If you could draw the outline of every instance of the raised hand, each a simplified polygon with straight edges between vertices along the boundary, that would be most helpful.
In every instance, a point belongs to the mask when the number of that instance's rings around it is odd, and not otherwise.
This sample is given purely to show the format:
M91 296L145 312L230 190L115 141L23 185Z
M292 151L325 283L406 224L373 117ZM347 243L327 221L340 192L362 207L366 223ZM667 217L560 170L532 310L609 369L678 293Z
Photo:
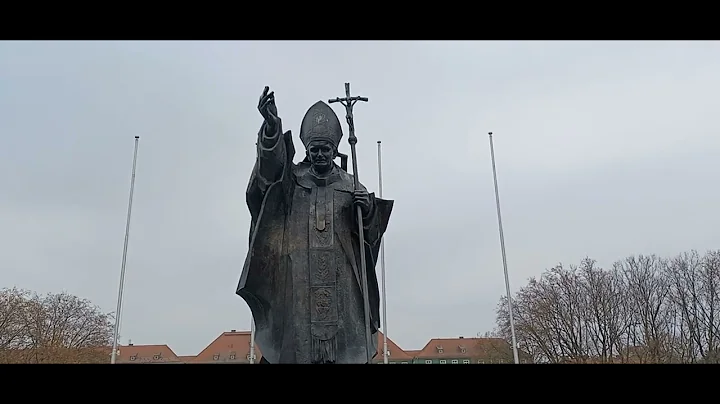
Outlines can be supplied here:
M269 128L272 129L276 128L279 121L277 110L277 108L275 104L274 91L268 92L270 87L265 86L264 90L259 100L258 107L259 112L260 112Z

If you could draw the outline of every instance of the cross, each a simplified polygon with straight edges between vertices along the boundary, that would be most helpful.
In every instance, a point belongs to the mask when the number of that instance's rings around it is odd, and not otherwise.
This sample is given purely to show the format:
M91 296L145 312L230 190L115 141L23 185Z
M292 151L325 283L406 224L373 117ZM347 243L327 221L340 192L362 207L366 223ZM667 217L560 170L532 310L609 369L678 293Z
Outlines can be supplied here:
M337 97L328 101L330 103L340 102L344 106L346 110L346 119L348 123L349 127L349 133L348 142L352 145L357 144L357 139L355 135L353 116L352 110L354 105L358 101L368 102L369 101L367 97L362 97L358 96L350 97L350 83L345 83L346 97L341 98Z
M364 308L364 314L366 345L367 363L371 364L375 351L371 350L372 342L370 319L369 292L368 287L364 232L362 213L361 207L358 204L356 213L357 217L360 258L360 265L362 284L362 289ZM358 172L356 152L356 146L357 140L354 127L352 108L357 101L367 102L368 98L358 96L350 97L350 84L345 82L345 87L346 97L342 98L338 97L334 99L329 99L329 103L339 102L346 108L346 117L349 127L349 134L348 141L351 147L351 151L353 167L354 190L360 190L360 185L358 177Z

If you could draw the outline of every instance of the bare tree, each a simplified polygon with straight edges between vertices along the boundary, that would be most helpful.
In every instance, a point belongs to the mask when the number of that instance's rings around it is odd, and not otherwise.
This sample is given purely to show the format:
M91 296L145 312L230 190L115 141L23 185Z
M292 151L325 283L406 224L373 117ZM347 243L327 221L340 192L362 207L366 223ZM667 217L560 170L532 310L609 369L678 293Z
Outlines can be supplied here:
M703 313L704 323L708 349L705 358L705 362L716 363L720 363L720 251L710 251L703 257L702 266L703 285L702 292L706 309Z
M498 335L488 332L480 339L473 340L475 345L473 351L477 357L473 359L487 361L486 363L513 363L514 361L512 346L510 342ZM520 363L526 363L530 361L528 355L521 351L519 354Z
M577 362L585 362L588 357L587 341L586 306L576 267L565 269L561 264L541 274L540 279L530 279L529 284L518 292L513 300L515 326L519 347L530 355L533 361L555 363L572 361ZM499 333L504 336L509 336L509 319L504 296L497 309Z
M0 362L31 363L104 363L108 361L109 349L112 339L112 315L104 313L88 301L66 293L50 294L43 296L26 292L15 291L15 309L12 313L15 323L14 333L0 334L0 341L14 335L13 343L2 350ZM0 319L10 315L9 309L0 314ZM0 309L7 307L3 304Z
M681 340L683 344L678 351L688 362L705 362L716 363L720 362L720 251L711 251L702 257L695 251L675 256L668 264L665 271L672 286L671 294L679 319L679 327L682 331Z
M582 261L579 270L581 279L580 283L585 299L585 318L588 341L589 360L593 362L605 363L622 362L620 354L623 350L624 337L627 333L630 322L631 313L627 306L627 289L620 274L616 270L607 271L595 266L597 261L587 258Z
M542 308L534 304L537 299L533 299L539 288L537 279L531 279L528 286L521 289L513 299L513 307L516 335L519 350L527 353L535 363L555 363L559 355L556 340L541 320ZM506 297L502 296L497 308L497 318L498 328L493 333L511 343L511 334L508 315Z
M543 306L546 320L549 326L558 339L562 361L578 362L583 363L589 358L589 354L587 342L588 336L587 322L585 320L587 312L581 279L575 266L565 269L560 266L550 270L547 275L542 290L544 299Z
M615 269L624 275L627 288L628 304L632 311L632 323L629 329L626 343L627 349L626 354L628 359L642 362L660 363L672 361L671 349L673 317L670 296L670 288L666 278L661 274L665 261L655 255L645 256L641 255L636 257L632 256L615 263Z
M597 266L594 260L586 258L579 265L566 268L560 265L545 271L539 279L531 278L526 286L520 289L513 299L515 325L519 348L530 355L535 362L566 363L696 363L701 362L720 363L720 251L710 251L702 257L694 251L667 260L653 255L631 256L615 263L610 271ZM505 297L501 297L497 310L497 325L496 334L509 341L510 333Z
M16 289L4 289L0 291L0 350L4 350L16 348L22 345L23 335L23 310L26 299L26 292Z

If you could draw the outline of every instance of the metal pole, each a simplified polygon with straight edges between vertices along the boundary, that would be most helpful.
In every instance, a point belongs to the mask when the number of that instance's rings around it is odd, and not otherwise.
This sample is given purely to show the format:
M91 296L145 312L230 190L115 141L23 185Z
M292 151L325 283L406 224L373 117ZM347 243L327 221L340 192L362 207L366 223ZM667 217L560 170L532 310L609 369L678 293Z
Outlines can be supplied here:
M507 298L507 307L509 315L514 362L515 364L519 364L516 336L515 332L512 299L510 288L509 277L507 265L504 236L501 216L499 194L493 143L492 132L489 132L489 137L494 183L496 202L501 250L503 265Z
M382 328L383 332L383 364L389 364L387 338L387 313L386 290L385 254L384 253L384 237L381 239L380 252L382 286L382 298L383 314L382 316L383 324ZM378 153L378 166L379 188L379 197L382 198L383 192L381 154L381 141L377 141Z
M255 361L255 328L254 319L251 314L251 330L250 351L250 356L249 363L254 365Z
M120 277L116 313L113 341L113 346L111 358L111 364L115 364L116 362L120 323L124 282L126 267L126 262L129 236L132 205L134 190L134 185L136 174L136 165L139 140L139 136L135 136L134 154L133 159L131 180L127 216L124 242Z

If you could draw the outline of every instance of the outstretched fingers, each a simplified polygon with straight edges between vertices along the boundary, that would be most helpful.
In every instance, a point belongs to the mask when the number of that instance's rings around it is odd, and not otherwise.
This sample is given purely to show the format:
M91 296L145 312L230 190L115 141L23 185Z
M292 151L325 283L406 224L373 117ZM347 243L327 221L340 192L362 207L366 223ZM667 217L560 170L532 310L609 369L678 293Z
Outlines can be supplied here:
M259 99L258 106L258 108L261 108L269 98L274 98L274 91L268 94L269 88L270 87L266 86L265 87L262 94Z
M259 98L258 107L261 107L263 104L266 96L269 90L269 86L265 86L262 94Z
M274 92L271 92L271 93L264 96L260 99L259 106L260 109L264 109L270 106L274 101Z
M271 118L275 118L274 107L273 109L274 101L274 97L272 92L265 97L265 99L260 101L262 103L258 107L260 112L266 120Z

